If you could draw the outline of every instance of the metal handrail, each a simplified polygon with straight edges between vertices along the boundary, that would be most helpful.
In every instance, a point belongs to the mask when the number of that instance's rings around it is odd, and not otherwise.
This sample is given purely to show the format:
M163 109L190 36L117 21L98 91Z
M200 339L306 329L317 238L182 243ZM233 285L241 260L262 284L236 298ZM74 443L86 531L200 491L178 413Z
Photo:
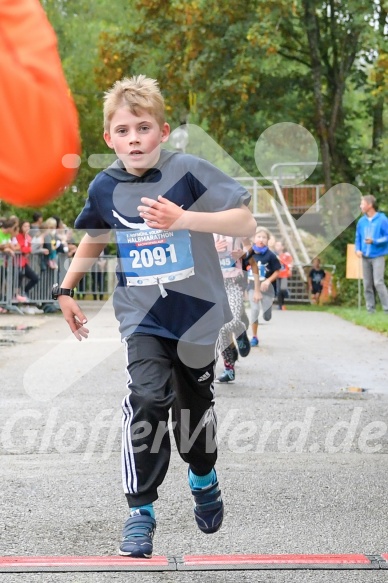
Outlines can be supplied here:
M262 214L259 207L259 196L263 191L267 192L268 196L275 196L273 182L274 178L245 176L241 177L234 177L235 180L245 186L252 193L252 211L255 216ZM301 189L313 191L314 193L309 203L300 207L296 206L289 202L287 203L294 212L306 211L312 204L315 211L319 213L320 205L320 192L323 186L322 184L299 184L294 186L290 185L286 187L290 189ZM266 182L271 182L271 184L263 184L264 180Z
M297 242L298 242L299 248L303 256L303 259L307 265L312 261L311 260L308 254L299 232L296 226L295 221L291 214L289 210L286 202L281 188L277 180L274 180L273 182L278 197L283 209L285 215L294 235Z
M275 200L271 197L271 205L278 223L279 229L281 233L282 237L286 243L287 248L291 254L293 258L294 267L296 267L302 280L306 283L307 281L306 275L304 270L301 265L299 257L287 230L284 222L280 212L279 211L278 205Z

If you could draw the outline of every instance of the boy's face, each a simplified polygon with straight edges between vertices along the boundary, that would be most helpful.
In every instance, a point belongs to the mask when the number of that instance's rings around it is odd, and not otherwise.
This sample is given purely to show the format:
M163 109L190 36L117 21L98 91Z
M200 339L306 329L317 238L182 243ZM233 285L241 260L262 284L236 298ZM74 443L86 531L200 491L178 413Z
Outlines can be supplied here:
M108 146L113 149L118 157L123 163L128 172L135 175L140 176L147 170L153 167L159 159L160 153L160 144L167 141L170 133L170 126L166 123L161 127L152 115L146 112L141 112L140 116L136 116L125 106L121 106L114 114L111 120L109 132L104 132L104 138Z
M268 242L268 238L266 233L263 231L259 231L259 232L255 234L254 242L257 247L262 247L267 246Z

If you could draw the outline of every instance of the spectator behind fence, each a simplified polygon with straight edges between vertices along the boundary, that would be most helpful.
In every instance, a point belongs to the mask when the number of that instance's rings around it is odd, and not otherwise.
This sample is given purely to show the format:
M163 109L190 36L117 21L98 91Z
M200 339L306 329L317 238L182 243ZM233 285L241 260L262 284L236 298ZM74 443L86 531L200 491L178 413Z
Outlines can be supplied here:
M19 245L16 238L19 228L19 218L13 215L3 221L1 228L2 233L0 239L0 249L13 256L19 249Z
M44 238L45 234L43 231L34 229L34 233L31 238L31 253L34 254L40 254L41 256L50 254L48 249L44 247Z
M44 226L45 228L44 245L49 251L47 258L47 264L48 268L53 269L58 269L58 253L68 253L68 248L66 240L64 237L60 238L57 232L57 221L54 217L50 217L45 221Z
M68 258L72 258L77 250L78 244L75 237L74 232L71 228L70 228L66 226L65 227L63 231L64 235L62 239L64 249L67 248L67 256Z
M95 300L104 300L104 293L106 285L107 260L105 256L109 252L106 247L101 253L99 257L92 267L91 270L91 279L93 298ZM85 279L83 277L81 281Z
M0 303L5 303L5 257L7 253L8 246L7 241L8 237L3 228L4 223L7 219L4 217L0 217ZM0 305L0 314L4 314L9 313L7 309Z
M34 212L32 216L32 220L30 224L30 229L29 233L32 238L34 237L35 233L41 230L42 229L43 221L43 217L42 213L38 212Z
M361 198L360 207L363 215L358 221L356 230L355 247L356 253L358 257L362 258L362 262L364 293L367 311L371 313L375 312L376 303L375 290L379 297L384 312L388 313L388 291L384 281L385 265L385 256L388 255L388 217L383 213L378 211L378 207L376 199L373 195L366 195Z
M0 221L0 252L9 255L14 256L14 255L18 247L16 239L15 241L15 236L18 230L18 220L14 217L10 218L2 218Z
M3 217L0 220L0 301L5 303L7 295L6 282L7 280L6 273L9 257L14 257L17 247L12 241L12 237L17 229L17 220ZM0 305L0 313L3 314L8 312L8 310Z
M32 238L29 233L30 225L29 221L21 221L19 228L19 232L16 237L17 241L19 245L20 255L16 257L16 262L19 271L18 280L19 289L16 292L15 297L18 301L23 302L29 301L29 293L39 280L39 276L35 272L29 265L29 260L32 249ZM24 278L29 280L24 289L24 295L22 292L22 283Z
M62 240L64 247L68 249L67 252L67 257L70 261L73 258L77 250L78 246L73 230L68 228L67 226L62 223L63 227ZM77 291L77 298L81 300L84 299L87 288L87 281L89 277L89 273L83 276L78 283L76 291ZM98 272L103 262L101 262L98 268L99 259L91 268L90 274L92 281L93 287L97 281L100 282L100 275ZM94 296L94 299L97 299L97 296ZM104 277L103 273L102 275L103 279ZM68 268L66 265L66 270ZM53 217L57 219L59 218Z

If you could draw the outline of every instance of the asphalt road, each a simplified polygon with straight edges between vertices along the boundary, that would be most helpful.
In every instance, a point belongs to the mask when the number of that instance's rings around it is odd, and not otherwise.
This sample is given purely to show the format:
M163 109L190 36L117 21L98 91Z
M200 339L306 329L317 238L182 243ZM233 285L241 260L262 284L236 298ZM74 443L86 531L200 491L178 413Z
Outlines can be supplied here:
M260 346L238 362L235 383L217 386L217 408L219 423L219 460L217 466L227 511L222 529L212 536L198 532L192 514L192 502L186 480L186 468L174 449L168 474L155 505L158 523L154 548L155 555L179 556L191 554L388 553L387 486L388 420L388 339L323 312L275 311L271 322L259 326ZM97 302L84 304L92 334L86 342L79 343L70 336L61 315L1 316L0 326L33 325L33 329L24 333L9 332L16 342L0 347L1 396L0 437L1 555L116 555L127 508L121 489L120 460L120 405L125 392L124 355L111 307ZM172 572L168 573L126 573L0 574L0 582L90 582L127 581L147 583L304 582L388 581L388 571L289 571ZM347 390L354 387L368 390L359 393Z

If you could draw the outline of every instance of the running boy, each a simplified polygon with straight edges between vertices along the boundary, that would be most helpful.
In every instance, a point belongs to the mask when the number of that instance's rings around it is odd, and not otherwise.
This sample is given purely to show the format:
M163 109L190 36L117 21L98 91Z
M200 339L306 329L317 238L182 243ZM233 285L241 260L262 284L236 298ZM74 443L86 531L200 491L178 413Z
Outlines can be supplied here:
M309 278L309 286L311 297L311 301L315 304L319 304L320 297L323 290L323 281L326 275L325 271L321 267L321 263L319 258L314 258L312 262L312 268L309 273L308 280Z
M275 253L269 249L268 244L270 237L270 232L264 227L258 226L255 233L253 245L246 255L245 262L246 264L252 257L257 264L260 284L261 303L263 308L263 317L265 321L269 321L272 316L272 306L275 295L275 282L281 269L281 265ZM248 278L248 292L251 309L251 319L252 331L251 346L255 347L259 345L259 341L257 336L258 330L258 321L260 304L257 300L252 270L251 268Z
M214 389L215 346L220 329L232 316L228 303L212 232L234 236L251 236L255 229L255 221L247 207L249 195L243 187L205 161L190 155L162 150L160 145L168 140L170 129L164 118L164 102L156 81L141 75L119 81L105 94L104 113L104 140L119 158L110 166L98 174L90 186L88 199L74 226L86 231L60 289L55 289L64 317L78 340L88 337L87 319L72 297L72 290L106 245L106 232L115 231L118 259L118 281L114 296L114 306L126 352L128 393L123 402L123 431L122 462L123 484L130 511L124 526L120 555L151 558L156 524L153 503L158 497L157 489L163 482L170 460L170 444L167 426L169 411L172 407L174 434L180 456L188 465L188 482L195 500L194 514L198 526L204 533L214 533L220 528L223 517L223 503L214 466L217 458Z

